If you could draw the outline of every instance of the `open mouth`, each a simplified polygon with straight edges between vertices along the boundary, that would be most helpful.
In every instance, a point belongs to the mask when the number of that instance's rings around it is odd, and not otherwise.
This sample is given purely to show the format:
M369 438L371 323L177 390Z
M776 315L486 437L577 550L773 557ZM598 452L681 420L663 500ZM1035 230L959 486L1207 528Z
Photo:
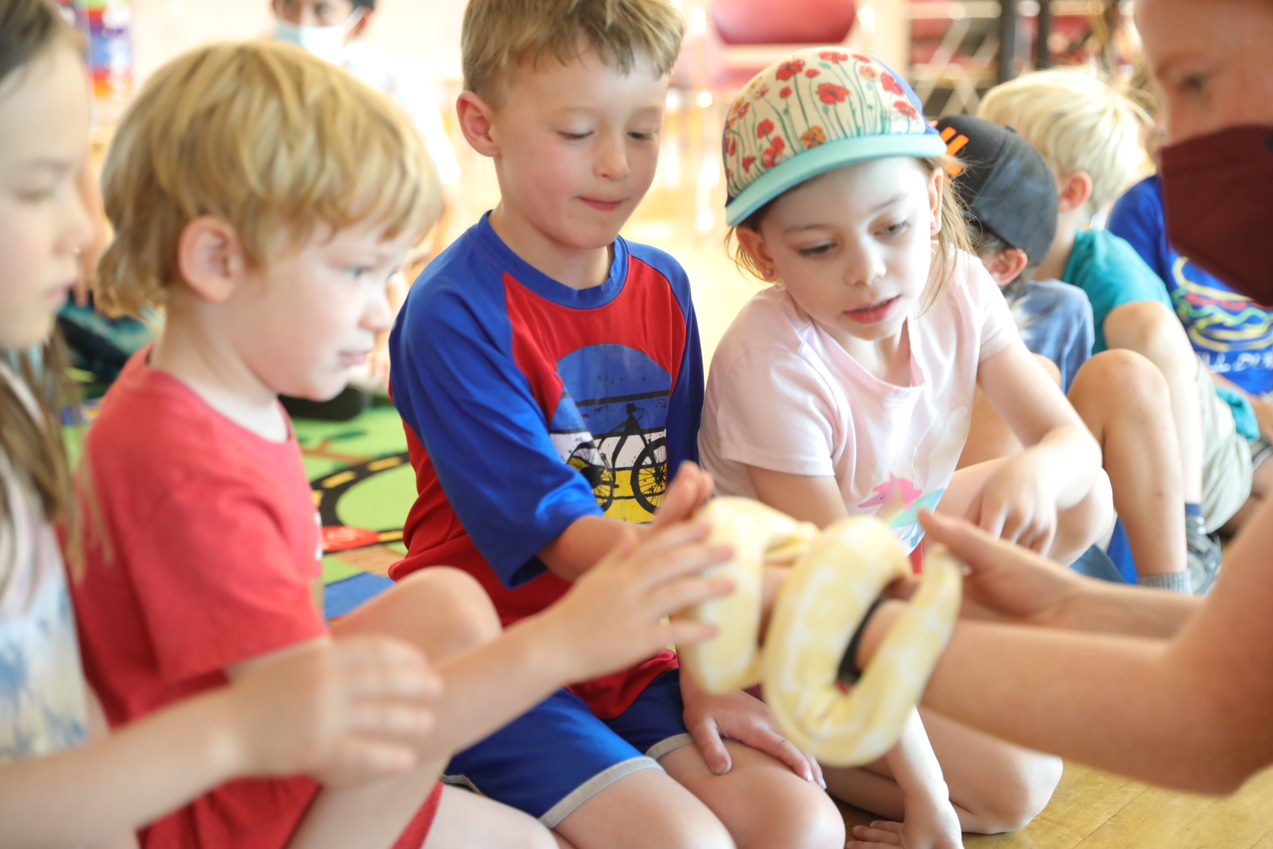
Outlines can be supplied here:
M888 318L893 310L900 300L900 296L895 296L879 302L859 308L844 311L845 315L857 322L865 324L872 324L881 322Z

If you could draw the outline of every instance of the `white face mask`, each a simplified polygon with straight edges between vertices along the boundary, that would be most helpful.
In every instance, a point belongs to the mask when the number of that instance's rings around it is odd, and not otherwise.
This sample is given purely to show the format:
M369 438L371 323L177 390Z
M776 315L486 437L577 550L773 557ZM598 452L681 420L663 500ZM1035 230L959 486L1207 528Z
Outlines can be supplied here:
M328 26L301 26L280 18L276 20L275 37L279 40L299 46L312 54L333 64L340 64L343 58L346 39L349 33L362 17L365 10L361 7L355 9L347 20L339 24Z

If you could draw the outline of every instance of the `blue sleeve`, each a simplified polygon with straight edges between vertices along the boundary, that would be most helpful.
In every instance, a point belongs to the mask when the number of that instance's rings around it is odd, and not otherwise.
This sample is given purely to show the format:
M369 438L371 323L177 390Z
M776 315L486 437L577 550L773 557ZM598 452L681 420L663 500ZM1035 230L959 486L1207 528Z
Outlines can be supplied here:
M506 585L515 588L546 571L536 555L582 516L601 513L586 480L561 460L550 438L548 424L525 375L518 368L511 349L511 329L496 297L482 307L478 298L461 297L455 290L432 292L418 283L409 296L391 337L393 399L404 420L427 449L447 498L478 550ZM476 289L480 281L464 281Z
M681 302L686 324L685 349L675 389L669 400L667 435L668 447L668 471L669 481L683 461L699 462L698 439L704 396L704 369L700 338L687 280L684 288L676 287L676 293Z
M1092 309L1086 297L1068 299L1070 316L1065 320L1072 329L1069 349L1063 353L1064 365L1061 366L1063 385L1063 391L1068 392L1079 369L1090 359L1095 342L1095 333Z
M1161 280L1170 280L1170 272L1165 254L1165 220L1161 202L1151 178L1136 185L1117 201L1110 215L1107 226L1108 230L1126 241Z

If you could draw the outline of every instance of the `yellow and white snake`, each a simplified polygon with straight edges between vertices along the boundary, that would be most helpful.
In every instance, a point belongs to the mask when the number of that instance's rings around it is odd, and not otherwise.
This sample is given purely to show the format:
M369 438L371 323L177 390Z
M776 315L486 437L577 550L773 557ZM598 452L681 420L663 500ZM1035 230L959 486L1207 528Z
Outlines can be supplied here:
M713 529L708 542L732 545L735 557L709 574L731 578L736 590L730 595L698 604L683 615L718 626L718 636L702 644L680 648L680 660L694 680L708 692L721 693L760 684L783 734L827 765L848 766L870 762L886 752L897 740L951 634L960 604L961 568L941 547L927 552L919 588L854 686L846 693L836 680L842 657L863 616L889 583L912 574L906 552L885 523L869 516L842 519L822 531L751 499L723 497L711 500L701 513ZM795 562L776 598L762 648L759 640L764 565Z

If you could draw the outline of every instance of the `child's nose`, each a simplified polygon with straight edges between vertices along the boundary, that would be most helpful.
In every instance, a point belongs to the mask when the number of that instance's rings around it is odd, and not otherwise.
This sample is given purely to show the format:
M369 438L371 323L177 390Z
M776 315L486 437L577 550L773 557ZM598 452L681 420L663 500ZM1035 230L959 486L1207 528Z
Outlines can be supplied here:
M623 138L608 138L602 142L601 148L598 153L596 172L599 176L613 180L621 179L627 176L629 171L626 143Z
M66 200L61 218L63 225L61 247L68 253L85 249L92 243L96 226L89 206L94 202L86 195L94 190L88 185L77 185L65 193Z
M852 286L868 285L883 274L883 261L880 255L868 245L850 243L846 245L847 253L844 275L845 283Z
M364 328L373 332L379 333L390 328L394 318L393 311L390 305L387 290L383 288L376 288L369 297L364 309L362 324Z

